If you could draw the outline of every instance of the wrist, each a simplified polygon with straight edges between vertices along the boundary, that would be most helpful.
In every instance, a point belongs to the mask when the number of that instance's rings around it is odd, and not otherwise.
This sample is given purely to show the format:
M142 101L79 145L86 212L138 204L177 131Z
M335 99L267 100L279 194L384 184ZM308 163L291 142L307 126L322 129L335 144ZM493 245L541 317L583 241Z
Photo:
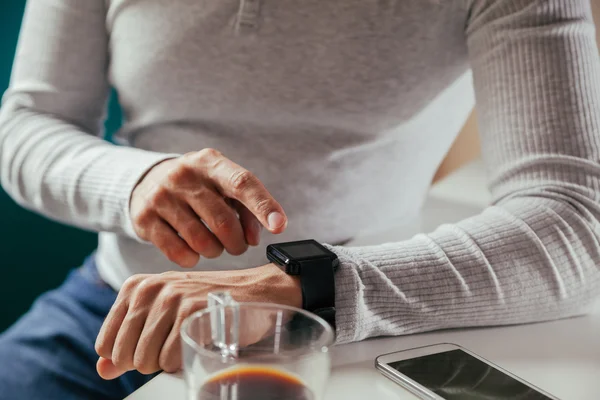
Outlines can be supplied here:
M136 195L141 182L150 172L153 168L160 164L178 157L178 154L167 154L147 152L143 152L136 149L132 149L138 151L136 157L132 157L134 153L126 155L123 159L127 159L133 166L127 170L124 168L128 181L125 192L126 196L124 199L125 233L130 237L142 243L149 243L148 241L141 239L133 223L132 208L132 204Z
M270 263L258 268L260 275L263 276L263 290L267 290L264 294L271 302L284 305L292 306L298 308L302 308L302 293L300 277L289 275L280 267L274 263Z

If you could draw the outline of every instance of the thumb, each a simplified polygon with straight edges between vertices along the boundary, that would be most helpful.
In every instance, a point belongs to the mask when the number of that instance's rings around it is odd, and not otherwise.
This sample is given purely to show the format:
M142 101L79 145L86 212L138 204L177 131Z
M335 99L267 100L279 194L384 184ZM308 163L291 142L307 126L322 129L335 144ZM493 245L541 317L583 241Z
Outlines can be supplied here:
M98 373L100 377L106 380L112 380L118 378L126 372L114 366L111 360L100 357L97 362L96 368Z

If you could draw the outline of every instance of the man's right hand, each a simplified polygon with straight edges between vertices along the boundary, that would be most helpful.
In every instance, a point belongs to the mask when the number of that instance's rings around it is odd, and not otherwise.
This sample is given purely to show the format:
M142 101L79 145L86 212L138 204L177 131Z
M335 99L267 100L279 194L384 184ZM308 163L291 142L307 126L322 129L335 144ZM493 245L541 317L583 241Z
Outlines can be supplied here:
M239 255L245 252L249 245L258 245L262 225L273 233L281 233L287 227L287 218L280 204L275 200L256 176L212 149L205 149L161 162L153 167L140 181L133 191L130 203L130 212L134 228L141 239L152 242L173 262L183 267L194 267L201 257L216 258L225 250L232 255Z

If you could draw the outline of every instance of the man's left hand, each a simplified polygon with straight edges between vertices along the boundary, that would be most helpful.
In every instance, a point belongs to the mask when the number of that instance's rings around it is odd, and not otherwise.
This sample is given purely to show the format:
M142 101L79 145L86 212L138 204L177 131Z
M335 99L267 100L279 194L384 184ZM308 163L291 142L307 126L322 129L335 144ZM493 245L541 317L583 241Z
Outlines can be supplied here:
M168 372L175 372L181 368L180 328L183 321L191 314L206 307L208 292L229 291L235 300L241 302L266 302L301 307L302 297L299 279L287 274L274 264L268 264L261 267L235 271L169 272L151 275L142 274L133 276L125 282L98 335L95 346L96 350L100 357L97 366L98 374L105 379L114 379L130 370L137 370L145 375L162 370Z

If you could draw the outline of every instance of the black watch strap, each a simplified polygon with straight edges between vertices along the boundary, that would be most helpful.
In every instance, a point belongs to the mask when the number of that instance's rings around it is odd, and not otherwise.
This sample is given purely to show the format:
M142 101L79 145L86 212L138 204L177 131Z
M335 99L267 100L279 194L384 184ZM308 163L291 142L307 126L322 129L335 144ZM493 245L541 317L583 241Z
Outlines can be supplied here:
M328 308L324 308L316 310L315 311L314 313L323 319L330 324L334 331L336 330L336 311L335 307L330 307Z
M335 289L334 270L331 259L327 258L318 259L305 260L300 263L301 270L300 275L301 287L303 298L303 309L317 313L322 309L330 309L335 307Z

